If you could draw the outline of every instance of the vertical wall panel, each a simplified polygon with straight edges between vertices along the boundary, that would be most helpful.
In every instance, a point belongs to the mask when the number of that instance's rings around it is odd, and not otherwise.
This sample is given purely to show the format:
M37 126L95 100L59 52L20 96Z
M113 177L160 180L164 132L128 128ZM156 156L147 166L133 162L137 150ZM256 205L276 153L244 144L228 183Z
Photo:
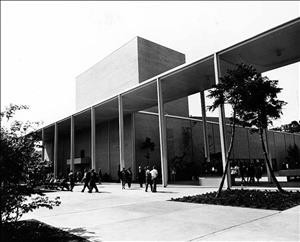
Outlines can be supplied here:
M108 134L107 130L108 124L109 123L106 122L96 125L96 161L97 173L101 167L102 174L107 173L109 174L108 159Z

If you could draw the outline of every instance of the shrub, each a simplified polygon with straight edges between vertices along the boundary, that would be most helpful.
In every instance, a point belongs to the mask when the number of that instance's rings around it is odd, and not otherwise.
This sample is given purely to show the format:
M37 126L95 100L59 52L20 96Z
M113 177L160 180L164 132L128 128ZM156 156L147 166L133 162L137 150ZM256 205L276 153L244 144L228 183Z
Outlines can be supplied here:
M1 112L1 149L0 159L0 229L2 229L2 224L20 219L23 214L38 208L41 207L45 207L50 209L60 204L59 198L51 200L36 187L38 176L31 176L33 170L37 171L41 159L40 155L37 151L39 138L36 132L29 132L34 130L37 123L28 122L24 123L19 121L12 120L13 117L16 111L29 108L26 106L11 105L3 112Z
M187 196L180 198L171 198L171 201L188 202L192 203L213 204L220 205L235 206L257 208L279 210L284 210L296 206L300 204L300 191L294 192L281 193L277 191L263 190L265 191L257 190L247 190L241 189L229 190L229 189L222 192L222 197L216 197L217 192L213 192L192 196Z

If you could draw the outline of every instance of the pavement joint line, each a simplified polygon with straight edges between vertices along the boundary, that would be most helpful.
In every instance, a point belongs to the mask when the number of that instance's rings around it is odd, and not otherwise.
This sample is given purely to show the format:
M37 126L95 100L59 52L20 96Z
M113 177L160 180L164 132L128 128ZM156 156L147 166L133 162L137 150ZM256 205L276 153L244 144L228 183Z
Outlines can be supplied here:
M224 231L229 230L233 228L235 228L243 225L252 223L252 222L264 219L270 217L274 216L281 213L283 211L278 211L271 214L267 215L254 219L238 224L227 227L223 229L221 229L217 231L212 232L198 237L197 237L194 238L186 241L196 241L205 237L220 233Z
M70 214L76 214L89 212L98 210L102 210L104 209L118 207L123 206L127 206L133 204L140 204L142 203L140 202L133 202L129 203L119 204L116 205L108 206L100 208L91 209L87 210L79 211L68 212L54 215L47 216L43 216L39 218L46 218L57 217ZM171 202L169 201L160 201L154 200L152 201L145 201L141 202L144 204L144 203L161 202Z

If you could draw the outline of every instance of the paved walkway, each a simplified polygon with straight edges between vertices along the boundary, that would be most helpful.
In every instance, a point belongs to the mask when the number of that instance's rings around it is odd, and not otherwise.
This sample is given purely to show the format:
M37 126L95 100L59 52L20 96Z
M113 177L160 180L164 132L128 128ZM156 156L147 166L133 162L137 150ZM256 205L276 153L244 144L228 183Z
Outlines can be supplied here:
M300 206L281 212L273 210L267 210L187 203L166 201L172 198L214 191L216 188L205 188L197 186L189 186L171 185L166 188L158 187L158 193L145 192L136 184L129 190L121 190L121 184L103 184L98 186L100 193L80 193L81 187L75 187L74 192L62 192L48 193L49 197L61 196L62 205L51 210L42 208L24 216L24 219L33 218L54 226L62 228L75 234L86 238L91 241L200 241L300 241Z

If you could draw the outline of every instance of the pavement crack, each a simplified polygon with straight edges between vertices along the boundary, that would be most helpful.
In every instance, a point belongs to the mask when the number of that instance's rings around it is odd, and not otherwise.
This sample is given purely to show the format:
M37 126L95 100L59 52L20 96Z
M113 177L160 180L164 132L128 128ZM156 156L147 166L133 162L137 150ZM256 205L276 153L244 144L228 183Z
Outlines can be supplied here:
M229 230L233 228L234 228L247 224L249 224L256 221L270 217L271 217L280 213L282 212L280 211L276 212L277 213L267 215L254 219L238 224L227 227L223 229L218 230L204 235L196 237L192 239L186 241L196 241L203 238L216 234L220 233L224 231Z

